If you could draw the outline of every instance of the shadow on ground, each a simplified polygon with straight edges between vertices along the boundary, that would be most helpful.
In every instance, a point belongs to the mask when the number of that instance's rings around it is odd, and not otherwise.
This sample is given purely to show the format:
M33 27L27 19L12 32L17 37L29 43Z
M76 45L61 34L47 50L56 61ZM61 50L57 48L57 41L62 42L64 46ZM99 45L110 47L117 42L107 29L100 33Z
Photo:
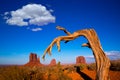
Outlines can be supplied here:
M76 70L76 72L85 80L92 80L92 78L91 78L87 75L85 73L81 72L79 67L77 65Z

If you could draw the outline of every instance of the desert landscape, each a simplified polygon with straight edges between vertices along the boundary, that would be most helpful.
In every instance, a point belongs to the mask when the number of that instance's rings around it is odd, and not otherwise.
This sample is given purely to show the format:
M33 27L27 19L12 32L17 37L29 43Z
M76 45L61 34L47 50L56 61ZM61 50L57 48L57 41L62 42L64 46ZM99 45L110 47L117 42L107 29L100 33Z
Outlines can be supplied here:
M0 8L1 6L0 13L0 80L120 80L120 22L120 0L11 0L0 0Z
M62 65L59 61L57 64L55 59L52 59L50 63L50 64L47 65L41 64L40 59L36 56L38 55L34 53L30 53L29 58L29 62L23 65L1 65L0 68L0 80L96 80L96 67L95 63L87 64L85 58L82 56L80 56L76 57L76 63L74 64L66 64ZM109 72L110 80L120 80L120 60L114 60L112 61L111 62L110 70Z

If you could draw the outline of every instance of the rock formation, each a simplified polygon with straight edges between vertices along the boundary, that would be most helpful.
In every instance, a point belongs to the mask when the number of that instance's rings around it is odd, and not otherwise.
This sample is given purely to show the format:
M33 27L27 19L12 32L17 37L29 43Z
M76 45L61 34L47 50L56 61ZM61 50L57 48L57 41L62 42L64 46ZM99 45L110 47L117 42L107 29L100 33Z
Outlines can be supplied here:
M29 62L39 62L40 64L40 61L39 56L37 59L37 54L33 53L30 53L29 60Z
M86 61L84 57L82 56L78 56L76 59L76 64L80 64L81 63L86 64Z
M54 59L52 59L49 65L52 66L56 65L56 60Z
M42 66L42 64L40 62L40 58L36 56L38 55L34 53L30 53L29 60L30 61L26 64L24 65L27 66Z

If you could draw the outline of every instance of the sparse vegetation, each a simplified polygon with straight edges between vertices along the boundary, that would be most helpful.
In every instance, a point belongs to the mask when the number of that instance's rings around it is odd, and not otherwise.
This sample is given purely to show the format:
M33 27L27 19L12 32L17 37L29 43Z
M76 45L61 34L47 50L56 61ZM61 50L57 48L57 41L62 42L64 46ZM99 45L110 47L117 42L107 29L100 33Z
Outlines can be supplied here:
M42 73L40 69L39 71L39 68L35 67L32 68L28 67L24 67L12 66L10 67L4 67L0 68L0 73L1 71L0 75L0 79L3 80L39 80L43 79L42 74L43 76L43 71Z
M109 62L111 63L110 70L115 71L120 71L120 60L113 60ZM87 70L96 70L96 64L94 63L90 63L92 64L88 64L87 68L89 69Z
M120 60L115 60L111 61L110 71L111 70L116 71L120 71Z
M35 67L19 66L11 66L5 67L7 66L1 67L0 68L0 80L84 80L84 76L81 76L84 74L94 80L95 78L96 73L95 72L95 67L96 69L95 63L89 64L90 65L85 64L87 65L82 64L76 65L61 65L60 62L55 66L44 66L40 67L34 66ZM120 74L120 72L119 71L115 71L115 70L118 70L119 66L119 62L112 62L111 66L112 64L112 66L116 66L118 67L113 69L116 69L113 71L110 71L110 74L111 80L120 80L119 76Z
M96 70L96 64L94 63L92 63L87 66L88 70Z
M85 64L80 64L79 66L80 70L81 70L85 69L87 65Z
M13 66L9 67L0 67L0 80L70 80L72 79L65 74L63 72L60 67L59 69L57 66L51 67L48 66L44 67L24 67Z
M87 64L83 64L81 62L78 66L78 64L74 66L76 69L77 72L78 70L81 71L85 69L86 67L87 69Z

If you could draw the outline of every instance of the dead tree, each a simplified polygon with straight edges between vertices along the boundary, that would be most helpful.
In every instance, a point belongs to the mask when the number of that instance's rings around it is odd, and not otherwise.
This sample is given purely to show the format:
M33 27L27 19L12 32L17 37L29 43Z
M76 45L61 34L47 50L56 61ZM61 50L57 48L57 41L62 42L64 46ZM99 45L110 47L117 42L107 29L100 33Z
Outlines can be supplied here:
M51 55L51 51L53 46L55 45L53 44L57 44L58 51L60 51L60 41L65 41L65 43L69 42L69 41L73 40L78 37L80 36L84 36L88 41L88 42L83 44L82 46L88 47L91 48L92 52L93 50L93 54L96 62L96 80L110 80L108 73L109 74L110 61L109 59L105 54L103 50L97 35L94 29L87 29L79 30L75 32L72 34L65 29L59 26L55 27L59 30L63 30L67 35L68 36L60 36L54 39L52 42L45 51L43 55L43 59L44 59L47 52L50 56Z

